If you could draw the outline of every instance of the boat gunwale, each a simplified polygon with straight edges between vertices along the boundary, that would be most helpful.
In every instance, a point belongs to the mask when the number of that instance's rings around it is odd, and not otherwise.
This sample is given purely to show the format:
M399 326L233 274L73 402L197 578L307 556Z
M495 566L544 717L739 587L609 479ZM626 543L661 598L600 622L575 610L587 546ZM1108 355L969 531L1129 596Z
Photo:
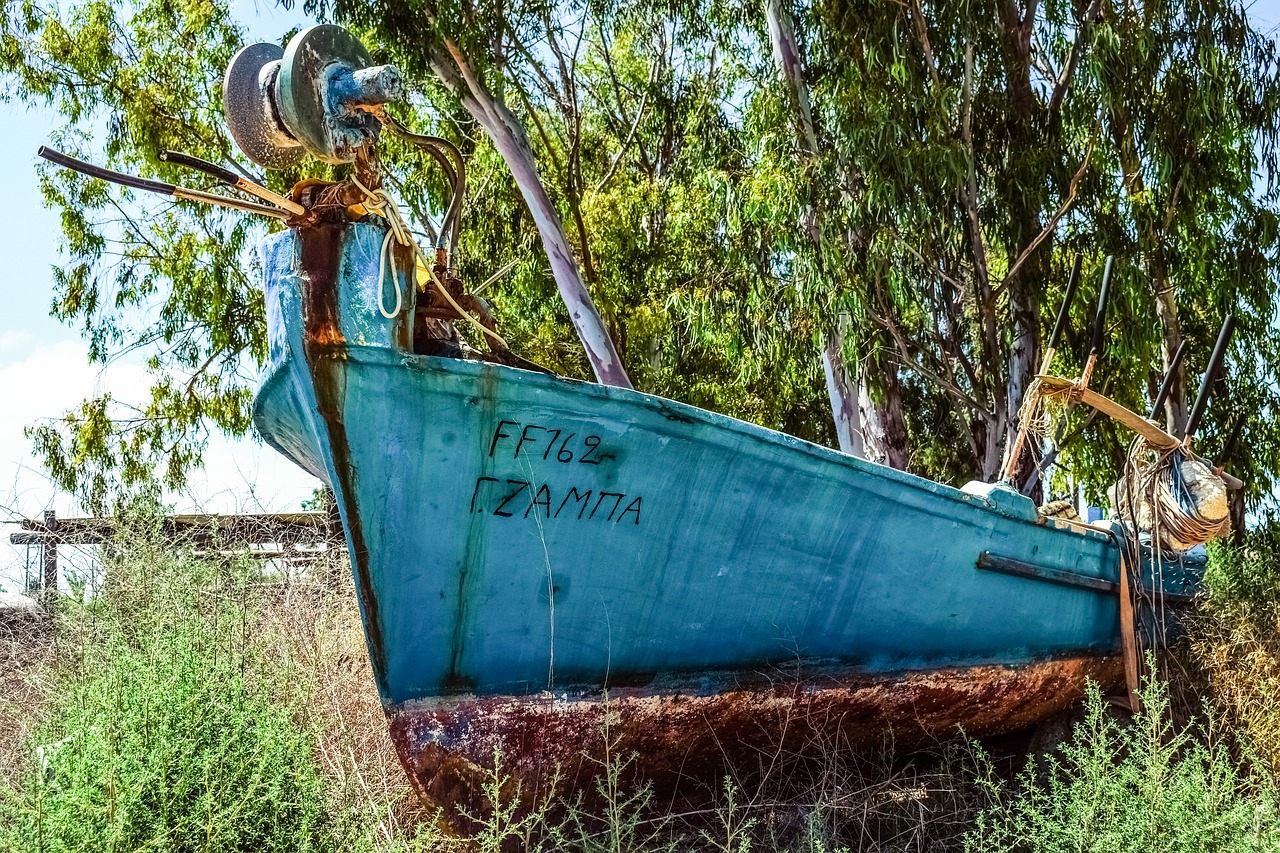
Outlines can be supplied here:
M1021 524L1118 547L1113 534L1105 530L1049 523L1042 517L1034 521L1003 509L981 496L968 493L959 488L857 457L763 426L650 393L492 363L447 357L415 354L383 346L347 343L313 344L308 348L312 355L389 366L401 365L417 371L439 373L480 383L487 372L501 381L508 378L550 391L569 391L632 406L638 405L657 411L672 420L701 423L706 426L738 433L759 444L801 451L826 463L834 463L942 498L979 509ZM254 417L256 425L258 399L272 382L287 371L289 358L305 358L288 348L280 364L271 364L262 375L254 401ZM259 429L259 434L275 449L293 460L293 456ZM460 389L457 396L467 396Z

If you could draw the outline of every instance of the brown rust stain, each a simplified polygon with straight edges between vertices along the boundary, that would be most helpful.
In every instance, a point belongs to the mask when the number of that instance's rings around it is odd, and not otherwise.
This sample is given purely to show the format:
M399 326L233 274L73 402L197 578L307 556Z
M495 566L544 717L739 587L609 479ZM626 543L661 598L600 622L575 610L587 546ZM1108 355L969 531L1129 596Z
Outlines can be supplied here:
M1118 657L1073 657L1018 666L977 666L885 676L848 675L777 683L754 689L729 689L713 695L654 694L643 689L613 690L608 697L500 696L417 703L388 711L392 738L415 790L430 807L443 807L448 814L482 815L485 804L480 787L499 749L503 768L525 797L536 797L553 780L589 793L603 754L636 755L635 772L659 791L674 793L679 785L711 783L778 750L796 755L819 744L876 745L891 731L896 744L909 749L961 731L972 736L994 735L1025 728L1063 710L1082 696L1089 680L1111 687L1120 681L1123 670ZM466 833L469 824L459 819L454 827Z
M341 332L338 281L343 246L350 229L342 221L322 221L314 226L296 229L300 249L299 273L302 286L305 358L312 377L319 412L325 424L338 483L333 484L337 498L345 504L345 515L357 585L365 612L364 626L372 665L380 690L385 693L386 660L379 605L371 580L368 551L355 501L355 472L351 462L344 421L345 381L339 362L345 358L345 340Z
M409 353L413 352L413 342L414 322L418 290L416 284L416 257L413 249L393 239L392 248L395 270L404 272L405 280L405 301L401 311L395 319L392 333L397 346L402 352Z

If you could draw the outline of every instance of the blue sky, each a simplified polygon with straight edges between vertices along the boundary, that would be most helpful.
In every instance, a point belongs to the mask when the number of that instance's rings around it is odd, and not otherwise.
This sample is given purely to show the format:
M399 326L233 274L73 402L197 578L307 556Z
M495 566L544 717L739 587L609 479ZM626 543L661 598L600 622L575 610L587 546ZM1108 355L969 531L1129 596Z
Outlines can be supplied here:
M21 574L26 551L8 545L9 526L2 523L52 507L65 516L79 512L68 496L56 494L34 460L22 427L46 418L56 418L92 392L109 389L117 399L139 400L146 387L144 372L137 361L125 361L104 372L88 364L85 345L76 333L48 317L51 267L62 263L56 214L43 208L36 181L36 149L47 141L53 122L47 113L0 102L0 184L6 188L5 204L0 205L0 257L4 257L3 309L0 313L0 386L7 400L0 414L0 588L13 590ZM172 497L181 509L220 511L293 510L317 483L254 439L227 440L218 438L210 445L205 473L195 478L186 493ZM270 2L235 1L233 6L253 37L275 41L290 28L309 23L296 4L292 12ZM1260 0L1249 8L1260 28L1273 32L1280 19L1280 0Z
M52 293L50 268L65 261L60 252L57 214L44 208L36 180L37 148L47 142L54 121L47 112L0 102L0 180L6 188L6 203L0 206L0 251L5 271L0 286L4 298L0 318L0 385L7 403L0 407L0 590L13 591L21 585L27 549L8 545L9 521L53 508L61 515L80 515L80 509L68 495L57 494L34 458L22 428L43 419L56 418L92 393L108 390L118 399L141 401L147 385L141 359L123 360L106 371L88 363L86 346L75 331L47 316ZM318 482L251 437L232 441L220 437L210 441L205 470L194 478L185 493L171 496L180 510L235 511L296 511ZM309 22L299 10L287 11L274 4L238 1L232 4L254 38L277 40L289 29Z

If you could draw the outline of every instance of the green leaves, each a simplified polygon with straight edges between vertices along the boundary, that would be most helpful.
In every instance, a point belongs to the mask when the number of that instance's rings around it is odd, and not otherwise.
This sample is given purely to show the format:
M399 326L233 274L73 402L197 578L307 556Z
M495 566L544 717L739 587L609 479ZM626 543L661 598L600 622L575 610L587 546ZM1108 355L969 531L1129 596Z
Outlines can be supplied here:
M516 259L519 263L485 293L516 349L568 376L589 376L526 207L502 158L436 74L449 66L447 38L521 126L591 293L637 387L830 444L833 434L818 354L841 322L845 358L859 379L869 424L899 411L906 431L885 438L916 472L950 481L995 476L1075 251L1086 253L1085 283L1055 370L1079 370L1102 257L1118 256L1109 350L1094 383L1135 409L1145 409L1166 358L1184 335L1192 340L1189 372L1174 399L1189 397L1224 313L1243 317L1225 388L1208 415L1202 446L1211 451L1236 412L1254 413L1234 463L1255 502L1270 492L1280 459L1272 316L1277 256L1277 52L1233 0L1122 5L1049 2L1029 16L1018 5L809 1L791 7L818 151L801 142L790 97L777 81L762 1L710 0L478 3L345 0L308 7L357 28L378 59L402 64L417 87L404 121L455 141L468 157L469 196L457 265L472 285ZM101 505L113 488L142 488L156 459L172 485L196 462L204 430L246 431L250 381L264 357L264 330L251 245L267 226L248 218L142 199L72 174L45 172L46 197L61 213L68 262L54 273L53 313L83 331L95 362L134 350L147 354L156 388L133 413L103 399L34 434L59 483ZM242 37L224 4L151 0L131 7L89 1L54 12L27 2L0 10L0 69L20 100L53 106L64 119L57 143L116 167L198 183L155 160L170 146L226 163L236 158L219 118L219 76ZM1053 487L1100 496L1114 476L1127 437L1096 421L1064 453ZM395 190L418 220L443 208L443 183L422 156L388 139L384 147ZM281 191L303 174L332 174L315 165L267 177Z

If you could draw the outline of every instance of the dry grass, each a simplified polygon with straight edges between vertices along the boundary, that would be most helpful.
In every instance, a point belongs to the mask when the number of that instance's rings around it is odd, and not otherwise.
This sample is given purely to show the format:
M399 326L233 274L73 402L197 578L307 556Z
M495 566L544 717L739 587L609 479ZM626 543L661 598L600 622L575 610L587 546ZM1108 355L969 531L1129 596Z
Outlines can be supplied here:
M55 655L56 646L53 620L43 611L0 610L0 786L16 787L27 768L29 759L28 736L41 717L41 713L53 690L53 683L47 676L47 665Z
M335 792L335 806L376 822L375 834L383 845L413 834L417 826L430 816L409 785L391 741L366 650L352 579L345 558L318 564L300 578L261 588L262 599L252 631L263 651L289 673L280 684L303 692L307 719L298 721L317 735L317 757Z
M1268 603L1219 602L1196 617L1189 643L1199 682L1203 682L1202 694L1210 700L1213 717L1221 729L1235 733L1252 760L1268 770L1274 778L1280 779L1280 605Z

